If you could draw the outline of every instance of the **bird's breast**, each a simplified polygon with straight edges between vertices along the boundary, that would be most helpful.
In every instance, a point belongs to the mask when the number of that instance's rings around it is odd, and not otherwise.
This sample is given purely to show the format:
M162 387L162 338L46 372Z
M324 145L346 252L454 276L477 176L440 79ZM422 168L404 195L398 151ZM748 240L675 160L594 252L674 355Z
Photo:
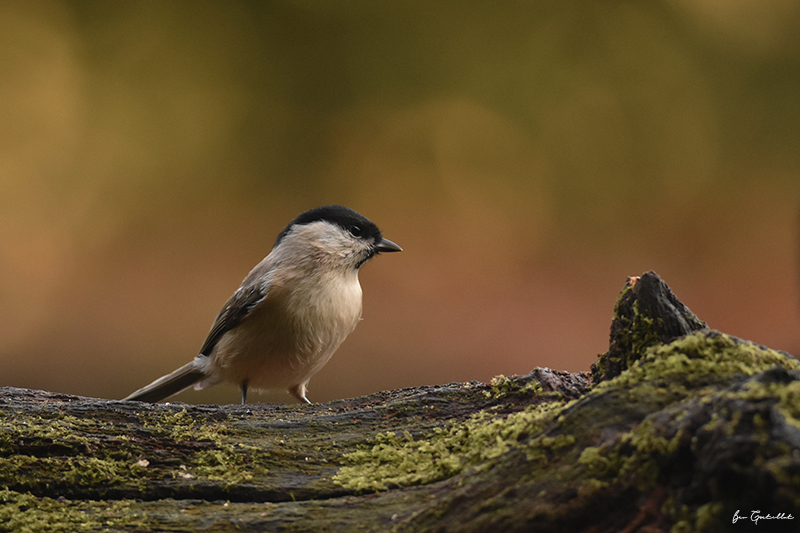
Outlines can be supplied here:
M326 347L333 343L337 346L355 327L361 317L362 307L362 291L356 275L346 277L331 275L317 283L309 283L293 290L287 299L286 312L294 323L299 344L307 346L301 351L314 352L324 351Z
M304 283L280 284L272 287L266 299L238 326L224 335L215 351L215 364L228 379L238 383L247 378L253 387L267 388L289 386L306 380L323 366L358 323L362 310L362 293L357 274L350 276L331 276L313 280L306 279Z

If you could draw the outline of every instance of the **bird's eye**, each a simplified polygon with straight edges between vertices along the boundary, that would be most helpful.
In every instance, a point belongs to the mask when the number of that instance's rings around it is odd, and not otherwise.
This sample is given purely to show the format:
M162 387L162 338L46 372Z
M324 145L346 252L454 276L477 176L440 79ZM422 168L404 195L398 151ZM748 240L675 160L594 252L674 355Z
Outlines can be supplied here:
M354 237L360 237L362 234L362 229L361 227L357 225L352 225L354 226L350 226L349 231Z

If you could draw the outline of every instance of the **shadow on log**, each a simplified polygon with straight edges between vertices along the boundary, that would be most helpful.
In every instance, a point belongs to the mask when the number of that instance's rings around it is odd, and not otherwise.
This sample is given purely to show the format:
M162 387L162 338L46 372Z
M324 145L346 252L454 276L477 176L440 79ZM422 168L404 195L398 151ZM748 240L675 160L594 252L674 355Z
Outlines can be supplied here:
M629 279L615 306L609 351L593 365L591 376L538 368L526 376L383 392L366 397L315 405L202 406L111 401L11 388L0 388L0 531L151 531L384 531L523 532L796 531L800 522L800 366L794 357L711 330L682 304L653 272ZM752 510L765 517L755 523Z

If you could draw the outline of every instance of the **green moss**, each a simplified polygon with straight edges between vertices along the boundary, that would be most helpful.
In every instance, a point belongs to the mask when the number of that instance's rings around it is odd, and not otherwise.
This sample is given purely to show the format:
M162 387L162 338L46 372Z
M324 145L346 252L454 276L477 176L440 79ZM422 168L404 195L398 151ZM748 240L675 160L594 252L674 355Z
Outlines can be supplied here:
M586 497L608 489L609 483L592 478L588 478L588 479L581 481L577 490L579 497ZM540 493L540 498L545 495Z
M637 386L643 383L656 384L669 383L673 393L687 394L705 386L727 382L736 375L749 376L762 372L777 365L790 370L800 369L800 362L780 352L759 346L752 343L737 340L725 334L696 332L664 345L657 345L646 350L642 358L617 377L597 385L595 390L628 388ZM651 389L644 387L643 391L648 394L654 393Z
M620 470L621 464L621 459L618 453L610 453L608 444L599 446L589 446L583 449L578 459L578 464L582 465L586 468L591 479L599 481L605 478L612 478Z
M541 394L543 391L541 384L534 380L525 383L518 379L511 379L501 374L492 378L490 384L492 388L491 391L483 391L484 396L488 399L499 399L511 394Z
M525 447L526 456L529 461L537 461L543 464L547 464L553 452L573 446L576 441L574 435L561 434L553 437L542 435L530 440Z
M532 459L546 459L546 449L557 449L575 442L568 437L532 439L529 443L523 443L524 439L542 431L545 425L557 417L563 402L553 401L528 407L523 411L500 418L493 418L487 413L482 411L465 422L451 425L448 429L436 428L433 433L415 437L406 432L401 435L391 432L378 434L372 447L346 455L345 460L350 464L340 469L333 479L335 483L355 491L374 490L385 490L392 487L426 483L452 476L469 467L487 468L490 462L516 447L527 451Z
M724 506L718 502L710 502L695 508L685 505L675 508L674 499L669 497L663 506L662 511L674 517L674 523L669 533L701 533L709 531L720 531L720 523L730 523L731 516L723 515Z
M16 421L4 416L0 420L0 486L37 490L45 489L69 494L72 489L84 487L97 487L105 490L110 487L126 486L146 490L148 480L171 477L204 481L224 482L222 489L268 474L266 466L268 455L264 450L241 442L230 442L225 424L208 421L205 417L191 416L186 410L174 411L158 409L139 416L144 438L164 438L164 448L175 454L166 464L149 464L157 458L145 457L135 437L114 434L124 430L125 424L109 424L102 420L90 418L83 419L54 412L38 416L27 415ZM103 447L90 446L90 440L79 435L86 434L109 434ZM209 442L209 446L174 446L183 441Z
M11 531L18 533L50 532L54 533L128 528L143 530L148 530L152 524L142 514L136 512L136 502L126 500L118 501L80 501L76 502L64 499L39 498L26 493L21 493L8 490L0 490L0 531Z
M223 488L228 488L233 485L251 481L259 476L266 476L270 470L264 465L269 455L259 448L240 443L237 444L219 444L216 449L200 452L194 455L191 465L185 469L185 473L200 478L211 481L225 481ZM176 474L185 477L184 471Z
M768 383L752 382L747 384L745 388L734 395L735 397L748 400L756 400L768 398L777 400L776 408L789 424L800 429L800 381L793 381L789 383Z
M777 366L790 370L800 369L800 362L782 353L747 342L738 341L724 334L695 333L679 339L669 344L653 347L647 350L644 357L618 377L598 384L590 395L623 390L633 396L645 396L651 399L663 396L665 405L677 399L695 399L705 403L717 401L722 397L743 399L778 398L778 406L791 424L800 424L796 416L800 415L800 382L763 384L751 383L743 390L721 394L714 384L727 384L736 376L749 377ZM636 427L620 437L620 444L643 454L665 456L675 452L682 434L678 433L669 440L654 434L652 420L646 419ZM598 455L603 448L588 447L582 453L580 461L595 472L604 471L609 458L599 459ZM729 434L735 432L741 413L730 413L730 421L722 418L716 411L703 427L708 430L723 425ZM764 426L765 422L757 416L752 419L756 429ZM679 410L673 414L677 417L686 413ZM617 469L624 471L625 467L620 463Z
M349 464L341 468L333 481L357 492L432 482L462 473L469 468L485 469L504 454L521 451L531 463L531 478L544 499L550 483L562 484L573 479L575 490L583 497L601 497L611 486L632 487L645 494L674 474L675 461L685 461L687 454L698 453L696 434L745 437L763 446L768 442L770 421L758 413L745 416L727 406L730 401L770 398L789 424L800 426L800 382L754 382L742 385L747 378L776 367L792 370L800 368L798 361L785 354L714 332L697 332L664 345L644 347L641 358L615 378L603 382L581 398L568 403L554 399L503 418L484 411L466 421L422 435L379 433L372 447L345 456ZM674 518L674 531L711 531L718 523L724 507L720 501L699 502L663 510ZM800 484L795 462L772 449L755 459L784 483ZM597 427L597 416L605 417L601 427L614 428L614 410L627 413L618 423L629 426L601 445L585 445L598 439L585 433L588 428ZM519 388L501 375L493 381L492 397L502 396ZM698 426L691 423L695 412L710 413L710 418ZM563 462L556 471L539 469L556 458ZM640 421L628 418L640 411ZM667 494L672 501L679 501L678 495Z
M6 417L0 418L0 431L3 435L0 457L0 486L32 487L41 485L44 478L48 484L59 486L113 485L122 482L140 482L143 469L125 448L108 445L101 456L87 456L93 451L88 438L80 436L81 433L109 433L101 420L90 418L80 418L55 412L42 416L26 416L11 420ZM128 441L127 436L111 434L108 438L111 443L117 441L124 443Z
M22 437L29 446L50 446L55 444L69 448L85 447L89 443L88 439L77 435L73 430L75 428L88 431L94 431L100 428L98 421L93 419L85 419L56 413L46 417L26 415L11 419L7 417L0 418L0 434L4 435L0 441L0 452L9 453L16 449L16 440Z
M590 446L583 449L577 463L585 467L588 477L613 484L623 480L644 489L656 485L659 477L661 465L664 459L676 451L681 438L680 434L675 435L671 440L657 434L653 429L652 419L646 419L631 431L623 433L613 445Z
M205 416L191 416L184 407L179 411L174 411L163 409L142 412L137 416L142 427L158 435L177 441L197 441L208 440L218 444L222 443L227 432L227 426L223 423L210 421Z
M41 486L44 479L47 486L60 487L111 486L122 484L133 484L143 489L145 485L145 469L135 461L126 462L120 460L89 457L35 457L27 455L13 455L0 458L0 483L5 486L24 487L32 487Z
M688 444L692 453L699 453L697 434L744 438L757 444L759 453L752 464L764 464L777 480L788 485L800 486L800 478L788 447L784 452L769 447L771 422L757 412L746 415L734 408L739 400L773 400L775 407L790 425L800 428L800 381L767 381L751 380L739 387L730 385L778 367L788 370L800 370L800 362L786 354L714 332L700 332L680 338L670 344L654 346L646 350L642 358L617 377L599 384L587 396L622 393L627 402L650 402L655 412L629 431L621 433L612 443L583 448L578 461L588 476L600 482L633 485L645 491L659 484L664 476L670 475L672 462ZM676 519L672 531L707 531L715 528L724 505L718 500L694 507L681 506L666 511ZM691 416L688 410L691 405L705 405L704 412L710 412L710 419L688 436L682 421ZM671 434L664 435L665 428L673 428Z
M634 300L630 310L624 309L632 296L636 284L629 283L621 292L615 304L612 332L612 348L606 353L601 355L592 366L592 373L595 380L600 381L609 376L610 371L612 376L629 367L644 354L647 349L660 343L658 330L663 329L663 320L659 318L653 318L641 312L639 299Z
M637 299L633 304L632 308L633 312L633 317L629 319L625 318L623 322L624 326L621 330L625 333L620 337L620 342L624 352L629 355L629 361L637 360L647 349L659 343L658 330L663 328L663 320L660 318L655 319L640 312L640 303Z
M256 477L265 475L269 472L264 464L269 454L259 448L239 442L233 443L228 436L228 427L223 423L209 421L206 417L189 415L185 408L176 412L165 411L152 414L140 415L140 422L146 427L175 441L190 441L194 442L211 441L215 447L197 451L187 458L186 464L171 473L173 477L182 477L186 479L197 478L210 481L224 481L226 487L239 483L252 481Z
M228 425L222 422L212 421L203 416L190 415L185 408L179 411L160 410L139 413L139 420L142 426L156 434L177 442L187 441L196 442L210 441L215 445L211 448L197 450L185 457L184 463L169 473L172 477L226 482L223 488L240 483L252 481L255 477L267 475L268 469L265 465L268 455L264 450L241 442L231 442L228 433Z
M695 513L695 524L694 531L708 531L720 517L720 515L723 509L723 505L717 501L700 506Z

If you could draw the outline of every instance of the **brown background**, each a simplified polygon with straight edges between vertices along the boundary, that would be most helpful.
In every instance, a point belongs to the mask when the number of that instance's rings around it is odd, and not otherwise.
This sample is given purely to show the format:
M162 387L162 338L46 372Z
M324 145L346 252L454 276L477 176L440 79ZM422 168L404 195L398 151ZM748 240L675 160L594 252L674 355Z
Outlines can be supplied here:
M627 276L653 269L711 327L800 354L798 273L800 156L800 4L791 0L744 1L576 2L198 2L7 2L0 11L0 384L118 398L194 357L220 307L293 216L318 204L345 203L372 219L406 252L377 258L361 271L365 297L364 320L310 386L309 398L320 401L400 387L528 372L534 365L581 371L605 348L613 303ZM193 402L236 402L238 394L232 386L180 397ZM261 396L264 401L289 400L281 393Z

